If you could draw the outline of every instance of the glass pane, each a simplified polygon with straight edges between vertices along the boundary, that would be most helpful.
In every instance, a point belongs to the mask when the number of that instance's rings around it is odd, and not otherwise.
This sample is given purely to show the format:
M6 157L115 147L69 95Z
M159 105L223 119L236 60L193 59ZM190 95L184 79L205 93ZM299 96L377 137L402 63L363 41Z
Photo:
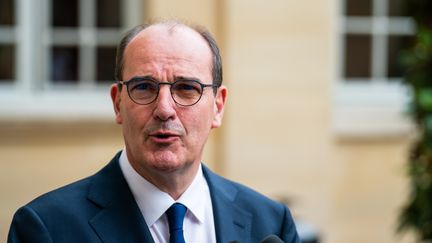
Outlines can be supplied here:
M345 65L344 69L345 73L345 77L350 78L365 78L371 76L371 36L367 35L353 35L346 35L345 42Z
M346 15L351 16L368 16L372 15L372 0L346 0Z
M116 47L114 46L112 47L98 47L97 50L97 80L100 82L113 82L114 78L115 61L116 57Z
M404 74L404 70L402 65L401 64L401 50L405 50L411 46L414 40L414 37L410 36L389 36L388 39L388 54L387 58L388 62L387 71L387 76L391 78L399 78L403 76Z
M55 27L74 27L78 26L78 0L53 0L52 3L53 3L52 10L52 25Z
M12 81L15 77L15 46L11 44L4 44L0 45L0 83L8 81Z
M8 25L10 26L15 24L15 1L13 0L0 0L0 25Z
M121 7L120 0L97 0L97 27L117 27L117 28L121 26Z
M78 62L79 58L78 47L69 47L57 46L52 48L51 71L51 79L55 82L63 81L70 82L77 82L78 78Z
M392 16L408 16L408 0L389 0L389 15Z

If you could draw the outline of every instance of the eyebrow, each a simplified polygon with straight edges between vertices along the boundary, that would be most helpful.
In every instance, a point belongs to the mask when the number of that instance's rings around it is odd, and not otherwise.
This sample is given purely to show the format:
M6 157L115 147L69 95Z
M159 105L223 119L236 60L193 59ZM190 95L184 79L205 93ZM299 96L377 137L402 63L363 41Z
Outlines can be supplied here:
M175 76L174 79L174 81L195 81L201 83L202 83L200 79L191 77L179 76ZM145 75L147 76L135 76L130 80L134 79L143 80L149 80L160 83L161 81L157 79L150 75Z
M201 83L202 83L200 79L196 78L181 76L175 76L174 79L176 81L195 81Z
M135 76L129 80L149 80L157 82L159 81L150 75L145 75L147 76Z

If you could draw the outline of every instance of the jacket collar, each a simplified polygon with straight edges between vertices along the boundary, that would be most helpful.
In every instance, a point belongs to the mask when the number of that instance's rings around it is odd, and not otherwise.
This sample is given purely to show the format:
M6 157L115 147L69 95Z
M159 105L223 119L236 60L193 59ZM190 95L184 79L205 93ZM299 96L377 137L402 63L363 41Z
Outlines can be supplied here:
M223 243L234 242L250 242L252 219L253 218L252 214L241 208L236 202L238 191L234 184L219 176L210 171L207 167L203 165L203 169L204 175L207 180L209 187L212 200L216 235L217 242Z
M88 199L101 207L101 211L89 221L90 224L103 242L145 242L154 243L150 232L121 171L118 161L120 153L118 153L111 161L110 163L94 176L88 194Z

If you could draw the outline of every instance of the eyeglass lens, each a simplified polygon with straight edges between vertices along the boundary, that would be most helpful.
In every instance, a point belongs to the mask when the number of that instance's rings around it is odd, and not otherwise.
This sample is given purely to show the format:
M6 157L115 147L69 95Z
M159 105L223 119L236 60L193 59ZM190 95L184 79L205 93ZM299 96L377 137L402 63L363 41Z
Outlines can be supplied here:
M202 92L202 87L200 83L196 81L190 80L184 80L178 81L171 83L160 83L150 80L133 80L128 85L128 91L130 96L136 103L141 104L149 104L153 102L157 97L159 92L160 86L164 84L171 85L170 89L172 97L176 103L186 106L195 104L201 98Z

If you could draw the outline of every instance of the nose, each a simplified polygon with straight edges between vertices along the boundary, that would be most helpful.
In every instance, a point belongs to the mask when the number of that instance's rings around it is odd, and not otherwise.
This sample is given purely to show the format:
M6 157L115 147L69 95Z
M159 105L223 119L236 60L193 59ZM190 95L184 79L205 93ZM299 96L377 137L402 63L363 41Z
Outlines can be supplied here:
M176 105L171 95L170 86L168 85L161 85L160 88L157 100L155 102L155 108L153 112L154 116L155 119L165 121L176 118L175 117L176 113L175 107Z

